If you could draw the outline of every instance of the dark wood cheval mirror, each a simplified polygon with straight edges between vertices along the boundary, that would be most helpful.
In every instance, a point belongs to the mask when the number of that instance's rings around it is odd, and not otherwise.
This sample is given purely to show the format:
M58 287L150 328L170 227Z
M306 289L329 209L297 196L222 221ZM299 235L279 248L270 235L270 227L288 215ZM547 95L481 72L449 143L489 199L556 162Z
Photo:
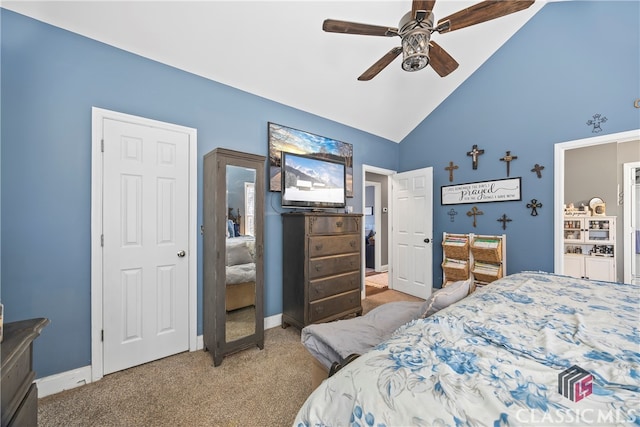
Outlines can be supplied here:
M265 172L265 157L221 148L217 148L204 156L203 233L203 336L205 349L212 354L215 366L220 365L225 355L256 345L261 349L264 345L263 272L263 256Z

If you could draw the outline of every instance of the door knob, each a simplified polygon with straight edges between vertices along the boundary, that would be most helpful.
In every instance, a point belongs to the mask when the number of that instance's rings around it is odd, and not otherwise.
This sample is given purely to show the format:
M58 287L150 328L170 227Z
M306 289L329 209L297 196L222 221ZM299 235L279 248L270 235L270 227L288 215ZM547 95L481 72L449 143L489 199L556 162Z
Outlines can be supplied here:
M424 243L430 243L430 239L428 238L426 238L422 241L424 241Z
M186 254L187 253L183 250L182 250L178 252L177 255L179 257L184 257Z

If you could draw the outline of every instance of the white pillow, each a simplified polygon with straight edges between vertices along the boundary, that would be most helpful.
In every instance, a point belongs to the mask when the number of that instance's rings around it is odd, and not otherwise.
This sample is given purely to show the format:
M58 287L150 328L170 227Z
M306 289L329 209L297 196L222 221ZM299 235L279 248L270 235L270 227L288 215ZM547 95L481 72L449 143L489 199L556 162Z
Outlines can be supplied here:
M470 278L464 281L458 281L451 284L434 292L433 293L423 306L425 308L422 317L427 317L448 306L466 297L469 293L472 278Z

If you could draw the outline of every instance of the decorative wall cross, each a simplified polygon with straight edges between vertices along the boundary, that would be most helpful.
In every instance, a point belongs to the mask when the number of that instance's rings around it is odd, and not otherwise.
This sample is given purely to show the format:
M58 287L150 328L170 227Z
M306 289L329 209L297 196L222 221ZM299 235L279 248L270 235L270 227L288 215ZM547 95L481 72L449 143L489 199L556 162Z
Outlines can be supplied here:
M510 151L506 151L506 153L504 157L502 158L500 158L500 160L506 162L507 168L507 177L511 176L510 175L510 162L518 158L517 156L513 156Z
M452 207L448 213L448 214L450 217L450 221L453 222L454 222L454 218L458 213Z
M476 206L473 206L471 210L467 212L467 216L471 217L472 215L473 217L473 227L476 227L476 216L481 215L483 215L483 212L479 210L478 209Z
M449 166L444 168L444 169L449 171L449 181L452 182L454 178L453 176L453 172L454 170L460 168L456 165L454 165L453 161L450 161Z
M478 149L478 145L473 145L471 151L467 152L467 156L471 156L472 158L472 167L475 171L476 170L478 165L478 156L484 154L485 150L483 149Z
M542 203L538 202L537 199L532 199L530 203L528 205L527 203L527 208L532 209L531 216L536 216L538 215L537 208L541 208L543 206Z
M506 228L507 222L511 222L512 220L507 217L506 214L503 214L502 217L497 220L497 221L502 222L502 229L505 230L506 230Z
M595 114L592 118L585 123L588 125L593 126L592 133L598 133L602 131L601 124L606 122L607 120L608 119L600 114Z
M531 169L531 172L535 172L536 173L538 178L540 178L542 177L541 172L544 168L544 166L542 166L536 163L533 169Z

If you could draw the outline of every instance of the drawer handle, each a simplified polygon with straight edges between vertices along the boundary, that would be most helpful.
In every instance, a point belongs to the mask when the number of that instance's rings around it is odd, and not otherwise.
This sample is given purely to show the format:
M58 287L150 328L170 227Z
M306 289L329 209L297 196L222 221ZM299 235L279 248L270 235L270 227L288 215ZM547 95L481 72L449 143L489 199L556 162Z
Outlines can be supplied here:
M351 240L350 242L350 246L355 248L356 246L356 242L355 240Z
M342 227L343 225L343 221L337 221L336 224L337 227Z
M315 269L316 267L316 271L321 271L323 267L323 265L321 264L316 264Z
M323 248L323 244L316 244L315 248L317 249L315 250L321 250Z
M317 306L316 305L315 310L317 314L321 314L323 311L323 307L321 306Z

